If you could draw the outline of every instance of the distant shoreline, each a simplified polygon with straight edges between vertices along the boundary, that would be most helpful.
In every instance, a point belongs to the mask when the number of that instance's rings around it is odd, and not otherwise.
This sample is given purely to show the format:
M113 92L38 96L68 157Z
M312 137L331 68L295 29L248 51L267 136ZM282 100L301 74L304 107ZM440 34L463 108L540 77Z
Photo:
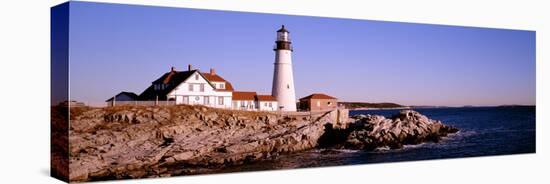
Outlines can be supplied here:
M350 110L397 110L412 109L412 107L395 107L381 108L377 108L365 107L362 107L358 108L347 108Z
M496 106L461 106L457 107L447 106L409 106L397 107L377 108L368 107L352 108L347 108L351 111L360 110L394 110L415 109L433 109L454 108L536 108L536 105L500 105Z

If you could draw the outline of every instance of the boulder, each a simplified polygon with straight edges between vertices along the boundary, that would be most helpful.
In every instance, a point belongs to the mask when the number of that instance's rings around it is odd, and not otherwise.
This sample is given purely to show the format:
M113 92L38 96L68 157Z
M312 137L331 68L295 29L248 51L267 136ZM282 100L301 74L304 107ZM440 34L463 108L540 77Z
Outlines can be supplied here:
M376 115L359 115L353 117L356 122L351 125L348 136L345 143L345 147L351 149L356 149L373 150L380 147L388 147L394 149L400 148L404 145L409 144L417 144L429 141L434 142L438 142L440 138L450 133L454 133L458 131L456 128L442 124L441 121L433 120L413 110L404 110L388 119L382 116Z

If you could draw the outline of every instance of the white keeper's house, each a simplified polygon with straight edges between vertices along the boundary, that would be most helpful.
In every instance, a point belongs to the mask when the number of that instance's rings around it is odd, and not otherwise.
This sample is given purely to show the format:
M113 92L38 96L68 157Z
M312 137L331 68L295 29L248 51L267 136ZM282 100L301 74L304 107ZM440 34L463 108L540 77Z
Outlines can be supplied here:
M153 82L143 93L139 95L139 100L148 101L173 101L177 104L202 105L219 108L230 108L231 106L233 88L231 84L221 77L216 74L212 68L210 73L202 73L198 70L193 70L190 64L187 71L176 71L174 67L169 71Z
M123 102L130 102L125 104L133 104L129 101L172 101L176 104L201 105L217 108L256 111L254 110L269 111L276 111L278 106L275 98L270 95L259 95L255 92L244 92L234 91L232 84L216 73L214 69L210 69L209 73L201 72L189 65L187 71L176 71L173 66L169 71L153 82L144 92L139 95L126 95L126 92L121 93L107 100L109 106L114 99L119 105Z

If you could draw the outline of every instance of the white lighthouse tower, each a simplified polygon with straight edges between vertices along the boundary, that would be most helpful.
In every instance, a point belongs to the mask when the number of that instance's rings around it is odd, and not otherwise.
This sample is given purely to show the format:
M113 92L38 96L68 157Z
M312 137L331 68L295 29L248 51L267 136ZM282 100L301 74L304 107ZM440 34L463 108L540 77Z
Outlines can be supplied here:
M296 111L296 100L294 84L293 78L292 63L291 54L293 50L291 46L291 42L289 36L289 32L285 28L283 24L282 27L277 32L276 44L274 49L275 53L274 73L272 90L272 94L276 99L278 103L279 107L282 111Z

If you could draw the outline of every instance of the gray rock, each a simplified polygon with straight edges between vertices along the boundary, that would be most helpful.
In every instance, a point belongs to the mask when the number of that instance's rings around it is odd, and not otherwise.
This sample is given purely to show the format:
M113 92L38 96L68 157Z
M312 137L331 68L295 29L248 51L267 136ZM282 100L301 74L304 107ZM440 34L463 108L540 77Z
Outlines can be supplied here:
M354 116L357 119L346 140L345 146L352 149L360 149L373 150L380 147L400 148L406 144L417 144L422 142L431 141L435 142L439 141L440 137L445 136L450 133L454 133L458 131L458 129L444 125L440 121L432 120L421 114L412 110L403 110L389 119L382 116L374 116L370 115L364 116Z
M265 112L246 112L223 110L213 110L203 107L177 106L162 106L158 107L134 107L128 110L112 108L95 109L83 113L70 124L72 131L69 138L71 142L69 167L71 171L70 181L87 181L104 178L117 178L122 176L135 178L205 172L205 168L212 168L245 163L252 161L276 156L283 153L310 149L317 146L318 140L325 132L324 124L333 121L329 115L320 115L312 121L308 118L287 116L280 118L274 114ZM185 172L180 169L182 165L186 165Z

